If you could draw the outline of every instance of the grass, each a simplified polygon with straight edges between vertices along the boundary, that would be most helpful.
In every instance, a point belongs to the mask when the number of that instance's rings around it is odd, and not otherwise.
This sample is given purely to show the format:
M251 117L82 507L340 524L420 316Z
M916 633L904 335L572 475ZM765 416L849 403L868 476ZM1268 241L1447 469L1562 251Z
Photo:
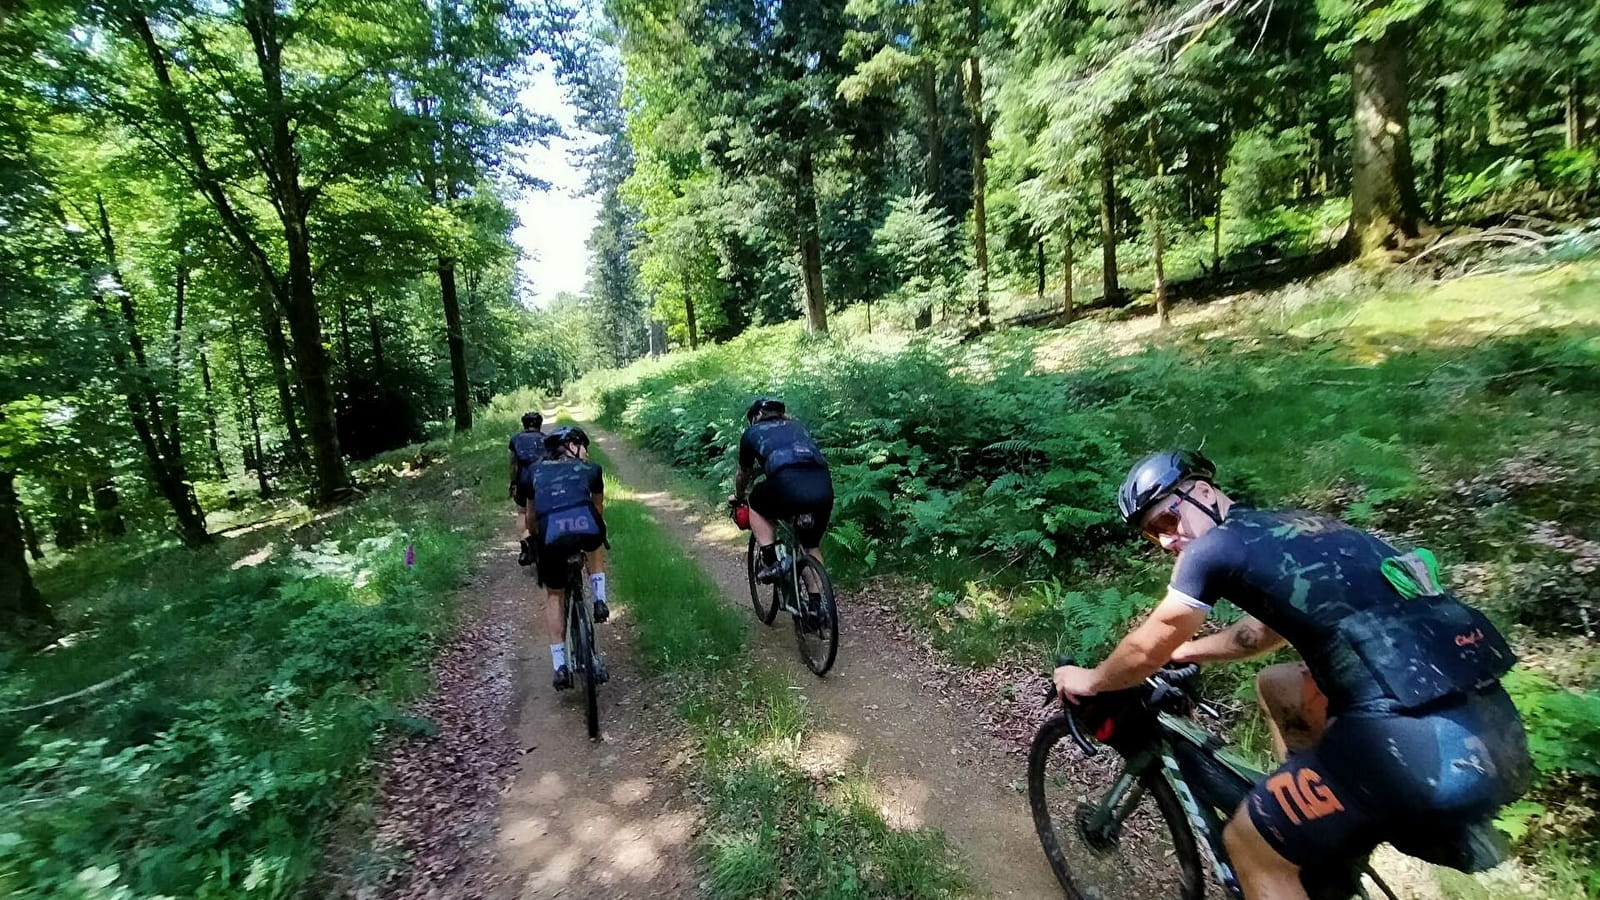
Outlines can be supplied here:
M428 684L427 661L457 621L456 593L497 516L504 440L521 408L502 403L487 411L471 434L388 454L363 468L360 480L370 493L360 502L319 515L288 505L270 522L200 551L132 541L72 555L41 572L40 584L74 634L63 646L4 665L0 709L30 706L131 671L125 680L77 699L0 717L0 893L13 897L293 897L318 867L333 816L369 792L370 762L386 733L419 727L403 710Z
M934 898L964 896L966 884L939 834L891 828L867 799L866 778L861 772L830 773L820 782L796 763L810 725L802 702L781 676L755 668L746 647L747 623L629 490L608 475L605 519L615 552L608 557L613 598L637 623L639 657L648 671L666 681L665 692L681 697L680 710L696 752L708 824L701 838L707 865L706 891L712 898L752 898L797 895L824 900L859 898ZM595 460L610 469L602 451L594 448Z

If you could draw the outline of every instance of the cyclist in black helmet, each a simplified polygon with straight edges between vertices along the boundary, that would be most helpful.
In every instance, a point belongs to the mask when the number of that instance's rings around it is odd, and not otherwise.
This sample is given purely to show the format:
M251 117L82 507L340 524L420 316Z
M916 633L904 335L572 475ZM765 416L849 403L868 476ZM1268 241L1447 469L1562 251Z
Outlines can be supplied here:
M578 549L587 552L595 622L606 622L609 616L606 593L603 476L601 466L588 461L589 438L580 427L560 427L546 437L547 459L533 466L533 531L539 583L546 589L545 622L554 673L554 685L558 690L572 687L572 680L565 654L565 617L566 559Z
M731 502L742 505L749 490L750 527L760 549L761 563L756 579L767 584L779 576L773 519L794 520L798 542L820 560L820 542L830 522L834 498L830 472L819 448L805 427L787 414L785 404L777 398L763 397L752 402L746 412L747 426L740 441L739 462ZM764 477L751 489L751 484L759 475Z
M518 508L518 515L523 527L518 564L525 566L534 562L534 549L530 537L533 532L532 507L528 502L532 494L532 467L546 456L542 426L542 414L536 411L528 411L521 418L523 430L513 435L509 441L510 461L510 496Z
M1402 553L1376 537L1328 516L1299 510L1260 511L1237 504L1215 485L1216 467L1199 453L1167 450L1136 463L1118 494L1119 513L1178 559L1165 599L1093 670L1071 666L1056 669L1056 687L1069 701L1136 685L1165 664L1247 659L1289 644L1301 653L1303 663L1266 667L1257 678L1257 695L1283 766L1257 786L1230 821L1223 835L1248 900L1307 897L1301 871L1325 860L1357 858L1383 841L1436 862L1469 869L1485 863L1467 850L1472 829L1526 789L1532 772L1523 727L1499 680L1516 660L1488 619L1444 591L1428 552ZM1196 638L1213 604L1225 597L1249 615L1223 631Z

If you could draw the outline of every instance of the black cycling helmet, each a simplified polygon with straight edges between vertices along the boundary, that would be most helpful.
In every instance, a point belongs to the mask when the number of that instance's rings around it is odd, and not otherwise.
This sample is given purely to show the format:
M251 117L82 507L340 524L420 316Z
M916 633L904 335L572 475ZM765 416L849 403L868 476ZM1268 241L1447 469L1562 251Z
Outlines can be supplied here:
M546 449L552 453L558 453L567 445L575 444L587 448L591 442L583 430L576 426L563 426L546 435L545 442Z
M523 414L521 418L522 425L526 429L537 429L541 427L543 422L542 414L536 411L530 411Z
M752 423L764 415L769 413L778 416L786 415L786 406L782 400L772 397L760 397L751 403L746 414L747 423Z
M1170 494L1184 481L1193 479L1210 483L1215 479L1216 469L1212 462L1196 451L1171 450L1154 453L1132 466L1118 493L1118 510L1128 524L1138 525L1141 518L1156 502Z

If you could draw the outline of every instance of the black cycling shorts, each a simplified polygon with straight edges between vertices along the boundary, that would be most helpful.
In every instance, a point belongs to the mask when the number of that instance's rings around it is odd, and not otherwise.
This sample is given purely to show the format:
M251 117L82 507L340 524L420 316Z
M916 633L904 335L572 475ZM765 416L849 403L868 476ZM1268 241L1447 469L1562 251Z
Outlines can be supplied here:
M830 472L823 467L797 466L780 470L756 484L750 493L749 501L751 508L769 520L792 519L802 514L810 514L812 521L810 528L801 529L797 527L797 539L807 550L818 547L831 519L834 497Z
M1290 862L1303 868L1338 859L1362 857L1382 842L1402 845L1415 834L1484 818L1525 791L1532 773L1522 723L1504 690L1495 687L1418 715L1348 713L1331 720L1318 746L1290 756L1283 766L1255 787L1245 801L1253 824L1273 849Z

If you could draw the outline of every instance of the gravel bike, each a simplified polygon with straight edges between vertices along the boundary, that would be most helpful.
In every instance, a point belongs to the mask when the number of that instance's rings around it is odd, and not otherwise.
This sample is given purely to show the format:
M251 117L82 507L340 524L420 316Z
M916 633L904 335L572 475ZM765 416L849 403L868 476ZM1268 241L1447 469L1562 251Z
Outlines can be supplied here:
M569 669L575 682L580 682L586 709L587 733L592 740L600 738L600 729L597 688L608 679L608 674L596 646L593 607L589 595L589 580L586 573L586 554L580 551L572 554L566 559L567 579L564 592L565 618L565 645Z
M770 587L757 581L757 573L761 566L760 551L754 536L750 537L747 547L747 577L752 602L758 619L768 625L772 625L780 609L791 614L801 656L810 671L820 677L826 674L835 662L839 643L839 622L835 595L831 580L822 562L814 556L802 550L797 539L797 525L808 529L812 523L801 521L810 515L803 514L794 521L785 519L775 520L776 546L779 561L778 576Z

